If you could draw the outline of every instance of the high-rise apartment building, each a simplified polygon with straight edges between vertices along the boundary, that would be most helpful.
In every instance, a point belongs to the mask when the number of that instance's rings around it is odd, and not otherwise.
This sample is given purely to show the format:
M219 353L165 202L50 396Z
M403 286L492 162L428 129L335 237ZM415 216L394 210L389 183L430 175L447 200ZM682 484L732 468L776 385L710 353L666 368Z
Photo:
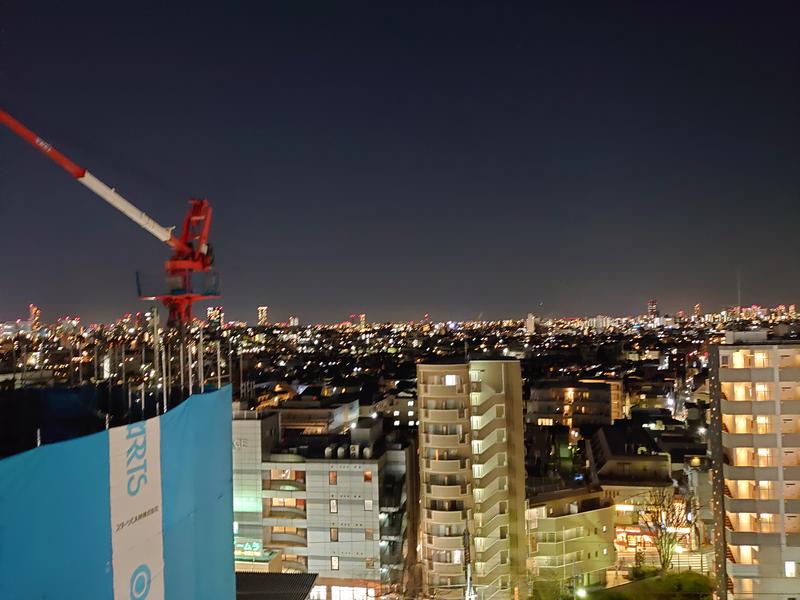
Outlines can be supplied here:
M649 317L654 318L659 316L658 304L656 299L650 299L647 304L647 311Z
M259 306L257 309L257 322L258 326L263 327L269 324L268 316L269 308L268 306Z
M29 319L32 332L37 333L41 328L41 312L40 308L33 304L29 304Z
M531 335L535 333L536 329L536 316L532 313L528 313L526 318L525 325L526 334Z
M480 599L496 598L502 599L525 595L525 570L527 554L525 531L525 487L522 382L519 362L484 360L452 365L418 364L418 394L420 451L421 543L425 592L440 598L463 598L469 569L475 596Z
M224 322L224 309L220 305L215 307L208 307L206 311L207 321L208 319L209 324L216 326L221 327Z
M719 597L728 600L787 600L800 598L800 344L769 340L766 332L727 332L724 344L713 346L710 355L712 411L711 422L711 447L713 463L713 505L715 516L715 558Z

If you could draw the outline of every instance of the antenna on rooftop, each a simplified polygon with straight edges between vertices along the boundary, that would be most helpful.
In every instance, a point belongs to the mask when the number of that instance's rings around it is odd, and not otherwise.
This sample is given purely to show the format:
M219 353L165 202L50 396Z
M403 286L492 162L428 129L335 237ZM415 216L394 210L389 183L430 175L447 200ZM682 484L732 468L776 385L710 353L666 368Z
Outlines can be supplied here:
M737 309L741 309L742 304L741 293L741 275L740 268L737 267L736 275L737 291Z

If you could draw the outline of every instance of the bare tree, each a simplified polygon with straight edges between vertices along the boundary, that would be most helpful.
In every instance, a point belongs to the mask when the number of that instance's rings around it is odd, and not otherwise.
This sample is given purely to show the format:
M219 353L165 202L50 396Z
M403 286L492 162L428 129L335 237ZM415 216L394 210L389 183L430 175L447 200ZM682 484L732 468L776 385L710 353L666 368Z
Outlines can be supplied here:
M683 498L676 494L674 488L652 488L639 512L640 522L645 526L656 548L662 573L668 571L671 566L675 551L680 542L685 536L690 525L687 516L686 505Z

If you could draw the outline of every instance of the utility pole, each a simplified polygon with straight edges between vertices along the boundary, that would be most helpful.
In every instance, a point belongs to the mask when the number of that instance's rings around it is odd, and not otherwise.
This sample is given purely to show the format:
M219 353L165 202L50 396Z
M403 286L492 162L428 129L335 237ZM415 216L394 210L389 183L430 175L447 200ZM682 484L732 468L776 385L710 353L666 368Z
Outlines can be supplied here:
M466 581L465 590L465 600L475 600L476 596L472 582L472 571L470 545L470 537L468 528L465 522L465 528L463 536L463 553L464 557Z
M153 329L153 348L154 354L153 363L153 367L155 374L155 379L154 392L156 399L158 394L158 383L161 378L159 360L159 319L158 308L155 304L152 309Z
M203 322L200 323L199 342L198 374L200 393L204 393L204 334L203 336L204 327Z
M219 338L216 342L216 352L217 366L216 370L217 378L217 389L221 389L221 361L220 342Z
M123 391L125 390L126 380L126 351L125 353L126 345L126 340L123 334L121 357L122 355L122 375L121 379Z

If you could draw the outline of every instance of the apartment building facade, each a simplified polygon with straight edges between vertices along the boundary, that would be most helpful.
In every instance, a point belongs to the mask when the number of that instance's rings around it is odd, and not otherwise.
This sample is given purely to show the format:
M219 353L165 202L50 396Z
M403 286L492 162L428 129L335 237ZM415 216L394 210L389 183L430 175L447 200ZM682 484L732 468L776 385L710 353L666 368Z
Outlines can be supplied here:
M524 593L527 550L524 519L525 485L522 386L520 362L484 360L452 365L418 364L418 386L421 516L420 538L425 592L444 598L464 597L469 569L474 593L479 599L510 598Z
M727 332L725 343L712 347L710 359L711 419L711 448L714 467L712 497L715 515L715 558L719 598L731 600L749 599L800 600L800 344L768 340L766 332L757 332Z
M549 587L547 592L565 595L589 586L603 585L606 580L606 572L616 561L614 517L614 507L601 490L579 489L540 494L528 499L525 518L529 545L528 574L531 592L535 594L537 587Z
M312 600L366 600L401 592L409 553L414 553L414 506L407 513L409 482L405 476L409 468L415 468L413 447L385 439L380 420L362 419L348 434L315 436L301 435L283 429L283 441L274 440L271 447L264 443L264 432L273 429L273 415L250 412L252 418L234 418L234 527L236 548L260 549L261 555L242 556L241 549L236 552L237 570L253 570L253 563L263 562L280 552L283 572L319 573L311 596Z
M621 400L621 382L617 382L613 385L600 381L582 381L571 379L550 379L536 381L531 388L526 411L526 423L542 426L562 425L572 428L578 428L582 425L607 425L612 423L613 395L618 411Z

